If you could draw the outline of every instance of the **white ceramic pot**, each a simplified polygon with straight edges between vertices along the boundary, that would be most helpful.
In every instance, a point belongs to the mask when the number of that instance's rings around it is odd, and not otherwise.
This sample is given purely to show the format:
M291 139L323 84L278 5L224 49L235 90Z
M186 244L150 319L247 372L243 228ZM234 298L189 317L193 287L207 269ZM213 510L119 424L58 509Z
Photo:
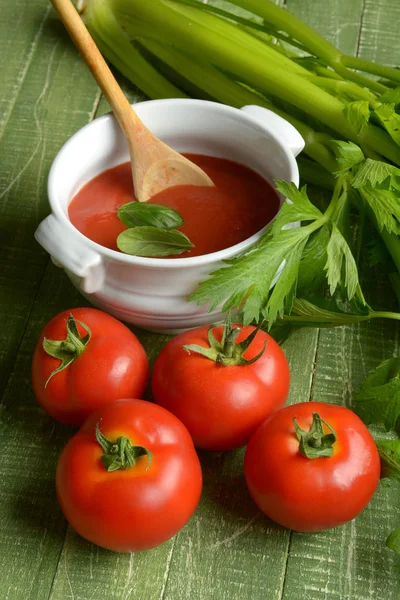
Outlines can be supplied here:
M221 261L237 254L247 248L257 240L265 229L233 247L200 257L165 259L134 257L105 248L85 237L69 222L67 206L79 189L102 171L130 159L123 134L113 116L109 114L95 120L77 132L60 150L51 167L48 183L48 193L52 213L41 222L35 234L36 239L50 254L55 264L64 268L73 283L92 304L122 320L146 329L159 332L173 332L207 323L217 322L224 317L219 309L209 312L206 305L199 306L186 300L200 281L205 279L210 272L221 267ZM270 111L257 106L248 106L238 109L212 102L190 99L164 99L135 104L135 111L152 132L179 152L191 152L228 158L250 167L271 183L277 178L299 184L299 175L295 157L303 148L304 142L299 133L287 122Z

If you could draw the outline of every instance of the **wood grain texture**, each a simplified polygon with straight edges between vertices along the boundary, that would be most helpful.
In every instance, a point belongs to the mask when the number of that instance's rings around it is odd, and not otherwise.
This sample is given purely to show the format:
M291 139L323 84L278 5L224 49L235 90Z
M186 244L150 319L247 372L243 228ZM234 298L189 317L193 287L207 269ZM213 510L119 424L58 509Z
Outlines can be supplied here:
M362 17L358 53L361 57L395 66L399 66L400 54L400 49L398 25L400 21L400 3L396 0L364 0L364 7Z
M73 430L53 422L38 406L30 387L30 359L43 323L61 310L86 303L60 270L55 268L31 237L40 219L48 213L45 188L47 171L57 150L72 133L94 116L110 109L99 97L97 88L62 28L43 0L28 3L7 1L6 17L8 25L0 24L6 87L1 99L0 136L2 133L0 182L1 222L0 320L8 325L0 330L0 391L4 389L0 415L0 507L0 575L2 600L290 600L391 600L400 596L398 574L393 567L393 554L384 548L384 537L400 522L400 503L394 490L381 487L370 506L355 521L337 530L311 535L294 534L272 523L257 510L246 490L242 472L243 450L230 453L200 453L204 476L204 490L198 510L187 526L173 539L152 551L133 555L108 552L85 541L67 526L54 495L54 474L59 452ZM353 393L370 367L398 351L398 329L375 322L367 325L328 331L304 330L295 334L284 346L291 368L292 378L289 402L306 401L311 398L351 406ZM287 6L347 52L400 63L400 57L393 59L398 1L330 0L288 0ZM375 275L365 282L375 307L390 302L387 281ZM135 330L153 362L168 338ZM136 88L120 79L131 102L143 98ZM12 80L12 72L18 73L18 82Z
M64 141L91 118L98 99L97 89L91 79L81 75L86 69L66 40L66 35L57 20L52 16L46 18L43 27L43 33L35 42L32 55L21 53L19 68L12 59L12 48L3 58L6 83L14 72L24 71L23 66L26 60L30 62L4 126L0 150L0 280L0 322L8 325L0 329L0 394L3 389L28 317L31 305L49 257L34 240L33 234L39 222L49 212L46 191L46 179L51 162ZM16 30L4 28L2 35L17 42L24 37L25 29L21 26ZM29 26L43 13L43 2L35 2L36 17L26 17Z

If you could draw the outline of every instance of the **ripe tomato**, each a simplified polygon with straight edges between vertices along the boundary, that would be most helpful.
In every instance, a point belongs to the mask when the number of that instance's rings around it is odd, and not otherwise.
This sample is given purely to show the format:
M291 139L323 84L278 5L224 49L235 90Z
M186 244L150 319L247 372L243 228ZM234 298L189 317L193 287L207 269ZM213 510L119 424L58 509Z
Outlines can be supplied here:
M161 407L143 400L125 399L110 404L92 414L77 433L70 439L61 454L56 473L56 488L59 501L64 514L71 526L84 538L107 549L122 552L133 552L152 548L168 540L184 526L196 509L202 489L202 475L200 463L189 434L183 424L173 415Z
M124 325L112 316L92 308L78 308L62 312L47 323L40 335L34 352L32 364L32 383L35 396L44 409L54 418L66 424L80 425L92 411L105 404L124 397L140 397L146 387L149 372L147 355L135 335Z
M288 395L290 374L287 360L279 345L266 333L251 326L231 326L229 322L222 326L204 326L181 333L167 343L156 361L152 378L152 390L155 401L175 414L187 427L197 447L210 450L228 450L245 445L261 422L274 411L283 406Z
M324 530L343 524L357 516L371 500L379 481L380 471L380 460L373 438L359 417L347 408L316 402L305 402L286 407L274 414L261 425L250 441L246 450L244 468L247 485L252 497L263 512L277 523L300 532L311 532Z

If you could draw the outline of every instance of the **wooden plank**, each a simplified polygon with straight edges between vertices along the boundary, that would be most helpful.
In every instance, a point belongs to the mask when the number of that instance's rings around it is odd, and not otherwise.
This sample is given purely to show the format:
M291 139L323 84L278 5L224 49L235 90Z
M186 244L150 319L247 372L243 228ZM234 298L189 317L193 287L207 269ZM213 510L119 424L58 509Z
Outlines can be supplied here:
M0 138L4 130L20 92L27 73L34 57L38 43L45 34L50 12L50 4L44 7L42 2L35 0L31 2L19 2L16 9L15 3L2 3L2 17L0 25L1 62L2 66L2 93L0 99Z
M400 50L398 24L400 21L400 3L396 0L365 0L362 22L362 28L360 37L358 54L364 58L396 66L400 66Z
M357 50L360 26L360 20L362 15L364 0L330 0L323 2L316 2L313 0L286 0L285 5L288 11L294 14L311 26L343 52L354 55Z

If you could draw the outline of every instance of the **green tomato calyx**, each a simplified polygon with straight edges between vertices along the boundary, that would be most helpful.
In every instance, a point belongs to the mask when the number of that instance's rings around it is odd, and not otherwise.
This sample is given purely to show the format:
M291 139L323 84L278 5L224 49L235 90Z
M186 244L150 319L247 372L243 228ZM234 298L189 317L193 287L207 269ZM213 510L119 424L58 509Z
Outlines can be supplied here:
M263 349L252 359L246 359L243 355L254 339L261 327L257 327L246 339L239 343L235 341L242 330L240 327L232 325L229 312L223 325L223 331L221 340L219 343L214 336L213 330L221 325L211 325L208 330L208 337L209 347L205 347L195 344L184 345L183 347L188 353L195 352L223 366L230 366L249 365L255 362L261 357L265 350L267 342L265 340Z
M82 353L89 342L91 337L91 332L88 326L82 322L74 319L73 315L70 314L66 323L67 337L63 340L51 340L44 337L42 344L44 351L49 355L57 359L61 360L61 364L52 372L45 383L45 388L53 376L65 369ZM81 325L87 333L82 336L80 335L77 326L77 322Z
M300 442L299 446L299 450L303 457L310 459L321 458L330 458L334 453L333 445L336 441L337 437L334 430L326 421L322 420L319 414L314 412L311 428L307 431L300 428L295 417L293 420L294 426L297 438ZM330 431L330 433L326 434L323 429L323 423Z
M152 453L146 448L142 446L134 446L128 437L124 436L118 437L116 441L112 441L106 438L100 430L98 421L96 425L96 439L104 451L104 453L101 458L105 469L109 472L126 469L134 466L138 458L147 454L147 462L146 471L148 470L152 461Z

